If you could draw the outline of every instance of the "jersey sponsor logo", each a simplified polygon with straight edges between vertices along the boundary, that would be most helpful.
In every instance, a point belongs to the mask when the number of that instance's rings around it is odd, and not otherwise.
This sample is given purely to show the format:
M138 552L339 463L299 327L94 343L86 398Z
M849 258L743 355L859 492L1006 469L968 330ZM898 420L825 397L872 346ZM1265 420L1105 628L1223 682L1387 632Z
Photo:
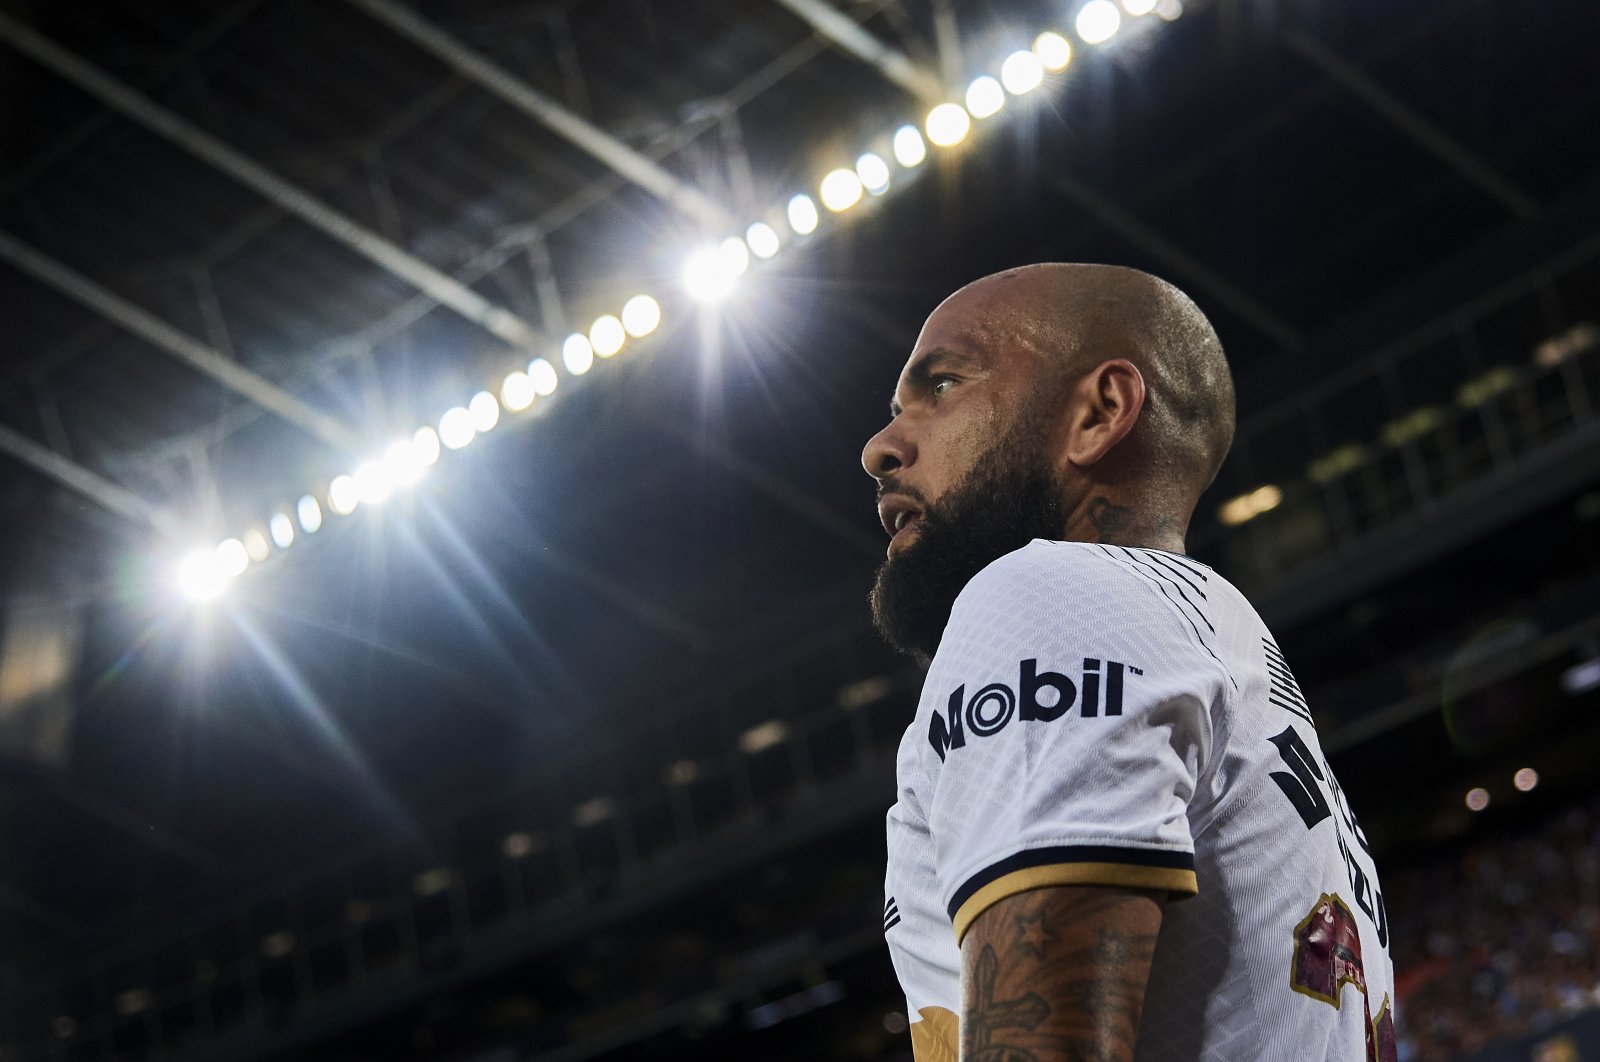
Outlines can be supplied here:
M942 762L950 750L966 746L967 736L988 737L1001 731L1014 720L1049 722L1062 718L1077 704L1082 718L1122 715L1125 679L1129 675L1143 675L1142 669L1117 661L1083 658L1078 683L1061 672L1039 671L1037 658L1021 660L1016 688L997 682L983 686L968 697L965 683L949 693L944 713L932 712L928 740Z

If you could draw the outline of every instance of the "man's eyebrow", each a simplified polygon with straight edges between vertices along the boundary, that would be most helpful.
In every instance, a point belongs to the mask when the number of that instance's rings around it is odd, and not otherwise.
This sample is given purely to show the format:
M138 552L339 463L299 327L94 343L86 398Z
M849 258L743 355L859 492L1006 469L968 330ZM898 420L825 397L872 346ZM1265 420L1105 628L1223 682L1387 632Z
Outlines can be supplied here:
M912 364L908 371L908 379L918 387L925 386L938 368L949 366L969 368L976 368L980 363L980 359L971 354L947 348L933 348ZM904 410L892 394L888 405L892 416L897 416Z

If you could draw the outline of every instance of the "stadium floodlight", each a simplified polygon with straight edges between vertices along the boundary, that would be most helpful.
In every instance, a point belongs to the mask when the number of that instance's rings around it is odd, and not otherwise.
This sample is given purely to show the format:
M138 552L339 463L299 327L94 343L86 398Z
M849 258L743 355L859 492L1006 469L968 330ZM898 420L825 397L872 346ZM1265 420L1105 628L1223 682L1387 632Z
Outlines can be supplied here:
M659 326L661 319L661 309L659 303L652 296L641 294L631 298L624 304L621 314L622 324L629 335L637 338L649 335Z
M536 396L531 378L524 371L516 370L507 375L501 384L500 401L508 411L519 412L528 408L533 402Z
M1118 32L1121 22L1121 14L1116 5L1109 0L1091 0L1078 11L1074 25L1079 37L1087 43L1093 45L1098 45L1110 40Z
M458 406L450 409L440 419L438 433L442 446L452 450L458 450L468 445L476 434L472 415L466 408Z
M500 413L499 402L492 392L485 390L475 394L469 402L467 408L477 434L483 434L492 430L498 424Z
M750 225L746 230L745 241L751 253L761 259L770 259L780 251L780 242L777 232L768 224L759 221Z
M868 152L860 156L856 162L855 171L866 191L874 195L880 194L888 189L890 182L890 171L887 162L876 153Z
M1030 50L1020 50L1013 53L1005 59L1001 67L1000 80L1006 91L1014 95L1020 96L1032 91L1042 84L1044 73L1044 67L1038 56Z
M1158 0L1121 0L1121 6L1128 15L1136 17L1147 15L1153 12L1157 8Z
M845 211L861 200L864 191L863 182L853 169L838 168L828 173L822 180L819 187L820 198L826 208L836 213Z
M749 250L743 239L731 236L724 239L719 246L718 251L723 263L723 268L734 277L742 276L748 269L750 260Z
M627 333L620 319L613 314L606 314L597 318L591 325L588 338L595 354L602 358L608 358L619 352L626 342Z
M225 589L229 577L224 574L216 549L200 549L187 554L177 565L176 580L180 592L186 597L195 601L203 601L215 598Z
M244 573L250 562L249 554L243 542L236 538L230 538L225 540L216 547L215 554L219 570L225 578L232 578Z
M385 452L384 463L393 485L401 487L413 486L422 478L427 466L412 439L400 439L391 444Z
M359 495L356 483L353 477L345 473L336 477L331 481L328 492L328 508L337 515L348 515L354 511L359 502Z
M937 146L947 148L952 147L962 142L970 131L971 123L970 116L965 108L956 103L943 103L933 108L926 117L924 125L928 140Z
M981 120L993 116L1003 108L1005 101L1005 91L999 81L987 74L972 80L966 92L965 99L967 111L974 117Z
M280 549L286 549L293 544L295 537L294 523L286 513L278 512L271 517L269 523L269 530L274 544Z
M270 547L265 533L258 527L252 527L243 534L242 540L251 561L258 563L265 561L270 554Z
M719 247L707 246L696 250L685 262L682 277L685 288L691 297L697 301L708 303L720 302L731 294L739 275L728 268L729 263Z
M1490 794L1484 787L1474 787L1467 792L1464 803L1471 812L1480 812L1486 809L1490 803Z
M1059 72L1067 68L1071 61L1072 51L1070 42L1061 34L1051 31L1047 31L1040 34L1033 43L1032 50L1045 70L1051 72Z
M420 464L426 467L436 464L440 456L440 438L433 428L426 426L418 428L413 434L412 439L413 450Z
M810 196L802 193L791 197L786 208L786 217L791 229L798 235L807 235L815 231L819 223L819 215L815 203Z
M1159 0L1155 10L1157 16L1168 22L1174 21L1183 15L1183 6L1181 0Z
M301 529L308 534L315 534L322 525L322 511L321 506L315 497L309 494L301 497L296 505L296 513Z
M920 132L915 125L907 124L897 129L893 137L893 152L898 163L905 168L913 168L921 164L926 159L926 145Z
M589 371L594 361L594 349L588 338L580 333L573 333L566 338L562 346L562 360L569 373L575 376L581 376Z
M373 505L382 503L390 497L395 485L392 473L386 462L378 459L364 462L358 466L353 476L359 503Z
M536 394L542 397L548 397L556 391L559 381L559 377L553 365L547 360L543 358L534 358L530 362L526 371L533 383Z

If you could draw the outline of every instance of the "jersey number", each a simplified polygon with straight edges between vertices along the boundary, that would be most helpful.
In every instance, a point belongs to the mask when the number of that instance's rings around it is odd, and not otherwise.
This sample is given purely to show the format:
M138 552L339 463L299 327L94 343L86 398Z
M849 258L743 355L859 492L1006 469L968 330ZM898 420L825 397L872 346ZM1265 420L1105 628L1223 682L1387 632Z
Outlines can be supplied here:
M1290 987L1295 991L1339 1009L1342 986L1353 984L1362 995L1367 1062L1397 1062L1398 1056L1393 1016L1386 995L1376 1021L1371 1016L1358 931L1354 916L1347 905L1335 894L1323 894L1311 912L1296 928Z

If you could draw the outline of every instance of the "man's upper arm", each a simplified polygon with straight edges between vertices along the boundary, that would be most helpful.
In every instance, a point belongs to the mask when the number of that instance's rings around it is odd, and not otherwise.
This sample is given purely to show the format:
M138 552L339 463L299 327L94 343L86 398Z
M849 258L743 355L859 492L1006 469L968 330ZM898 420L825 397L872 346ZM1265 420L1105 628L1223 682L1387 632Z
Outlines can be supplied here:
M1166 892L1102 886L1067 885L1038 888L1010 895L990 905L973 921L962 941L962 1011L960 1024L963 1062L1120 1062L1131 1061Z

